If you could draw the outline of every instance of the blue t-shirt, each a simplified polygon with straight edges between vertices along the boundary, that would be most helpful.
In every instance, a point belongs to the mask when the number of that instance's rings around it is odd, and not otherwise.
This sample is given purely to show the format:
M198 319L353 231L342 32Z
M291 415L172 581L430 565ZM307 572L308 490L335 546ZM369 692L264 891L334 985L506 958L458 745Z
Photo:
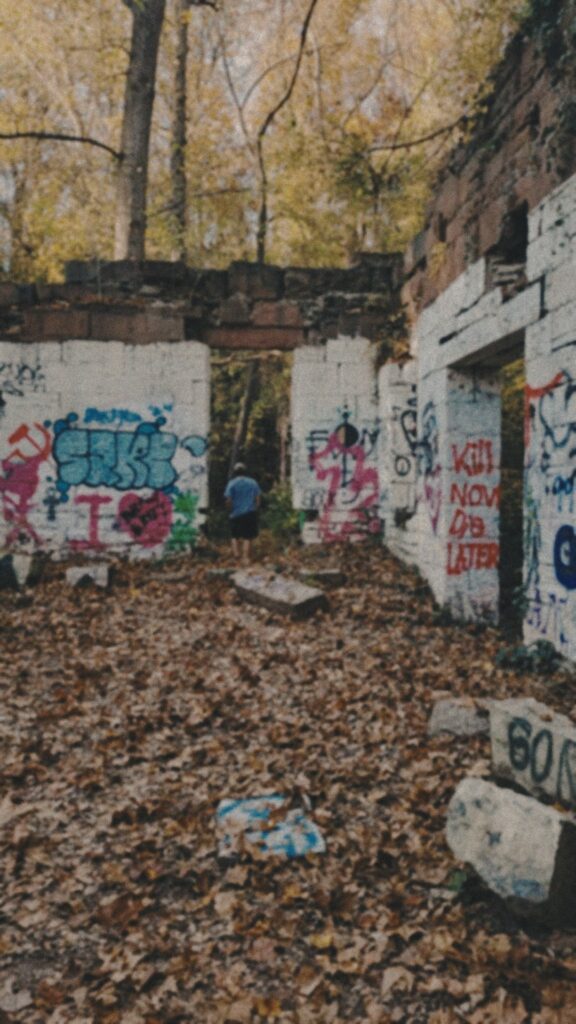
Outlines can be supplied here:
M257 482L251 478L246 476L237 476L228 482L224 495L228 499L232 501L232 507L229 518L233 518L253 512L258 508L257 499L261 492L260 488Z

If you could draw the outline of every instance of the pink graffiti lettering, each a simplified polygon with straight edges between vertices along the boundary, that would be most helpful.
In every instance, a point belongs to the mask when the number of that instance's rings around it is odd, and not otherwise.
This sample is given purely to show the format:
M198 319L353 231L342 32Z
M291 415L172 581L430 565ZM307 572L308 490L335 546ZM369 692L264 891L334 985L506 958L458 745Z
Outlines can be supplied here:
M500 498L500 489L498 485L490 489L484 484L475 484L471 485L466 482L462 487L456 483L451 484L450 500L452 504L459 504L461 508L468 507L479 507L483 506L491 508L499 506Z
M367 533L380 531L380 523L374 512L378 505L379 493L378 474L376 468L366 466L366 453L360 444L346 445L342 430L333 432L323 450L310 455L310 464L319 482L328 481L327 497L319 519L319 532L323 541L330 542L359 538ZM353 466L352 475L344 482L344 460Z
M71 540L70 546L74 551L89 550L102 550L105 546L100 539L99 532L100 507L113 501L111 497L94 494L88 495L78 495L75 499L75 505L87 505L89 510L88 539L76 540Z
M453 544L448 542L448 560L447 571L449 575L460 575L471 570L477 570L496 569L498 565L499 553L499 544L495 542L474 542Z
M460 452L457 445L452 445L452 449L454 470L458 473L464 472L469 476L492 473L494 469L492 442L488 440L468 441Z
M169 497L161 491L157 491L148 497L142 497L132 492L124 495L118 505L118 522L121 529L128 534L137 543L143 547L150 548L162 543L168 536L171 530L173 510L172 503Z

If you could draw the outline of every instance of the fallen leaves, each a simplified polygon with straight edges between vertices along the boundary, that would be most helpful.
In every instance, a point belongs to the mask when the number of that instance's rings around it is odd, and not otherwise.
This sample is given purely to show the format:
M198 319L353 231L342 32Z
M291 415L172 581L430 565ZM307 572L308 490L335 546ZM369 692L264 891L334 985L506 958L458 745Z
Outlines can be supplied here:
M194 558L184 562L178 580L169 583L147 566L119 566L111 592L69 591L56 579L41 583L24 609L8 593L0 597L1 677L0 845L4 874L0 952L0 1024L70 1024L265 1024L497 1024L567 1024L576 1017L573 990L576 941L569 936L530 936L454 863L443 839L446 803L462 775L488 770L487 739L428 738L426 725L437 693L479 700L526 691L526 681L493 665L499 634L434 625L432 607L417 578L376 548L343 550L348 585L331 593L331 614L296 623L242 604L224 580L210 580ZM241 847L219 859L215 812L223 797L245 798L278 792L287 803L268 823L276 828L287 809L302 808L326 838L326 852L290 860ZM321 553L286 552L282 563L295 570ZM468 668L475 663L473 691Z

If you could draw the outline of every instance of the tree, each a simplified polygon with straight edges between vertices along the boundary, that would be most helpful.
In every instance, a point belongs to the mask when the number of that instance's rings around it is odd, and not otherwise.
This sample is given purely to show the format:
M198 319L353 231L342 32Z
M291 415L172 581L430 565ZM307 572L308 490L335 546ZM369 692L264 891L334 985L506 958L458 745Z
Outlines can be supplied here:
M121 140L122 158L117 178L114 255L116 259L142 259L145 253L146 209L150 137L155 90L157 59L165 8L165 0L122 0L132 12L132 30L129 61L126 80Z

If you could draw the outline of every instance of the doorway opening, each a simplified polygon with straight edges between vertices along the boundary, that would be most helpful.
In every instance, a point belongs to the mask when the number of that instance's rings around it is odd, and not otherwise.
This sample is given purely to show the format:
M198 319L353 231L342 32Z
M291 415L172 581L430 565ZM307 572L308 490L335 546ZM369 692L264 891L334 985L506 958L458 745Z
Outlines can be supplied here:
M291 352L218 349L211 351L211 438L209 472L209 512L207 520L207 533L211 539L221 539L228 536L228 518L224 505L223 494L234 464L240 461L246 465L248 471L259 483L264 495L262 522L264 528L277 517L288 516L292 513L289 489L290 473L290 388L293 362Z

